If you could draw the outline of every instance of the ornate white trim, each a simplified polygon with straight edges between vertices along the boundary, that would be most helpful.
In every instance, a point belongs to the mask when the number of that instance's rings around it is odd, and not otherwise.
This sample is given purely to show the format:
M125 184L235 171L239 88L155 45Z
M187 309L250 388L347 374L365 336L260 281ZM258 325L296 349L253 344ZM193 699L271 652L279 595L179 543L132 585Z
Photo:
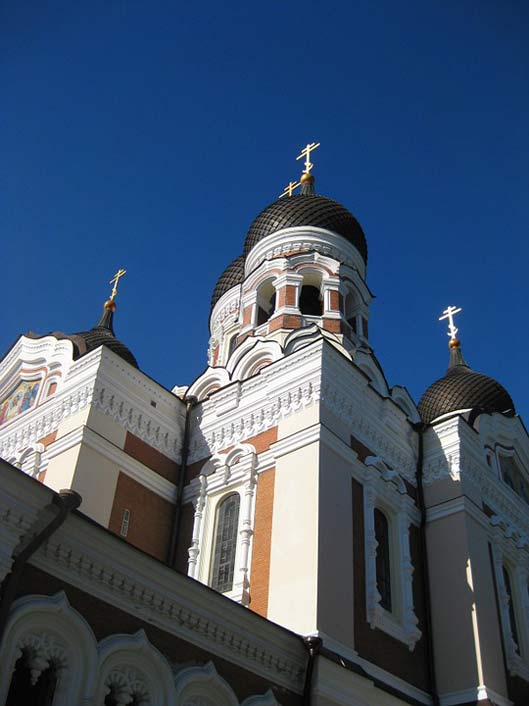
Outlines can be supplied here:
M112 690L120 705L127 706L134 697L149 706L164 706L175 702L175 691L172 671L166 659L149 641L144 631L140 630L134 635L117 634L103 639L98 646L99 661L95 703L102 704L107 694Z
M33 683L37 681L41 673L53 663L58 671L58 681L53 706L68 706L82 702L86 692L94 682L97 666L96 641L91 629L82 616L72 609L64 592L51 597L29 595L16 601L13 605L0 651L0 704L5 701L16 662L25 653L28 659Z
M175 681L176 691L176 699L175 703L184 706L239 706L238 700L230 685L218 674L213 663L209 661L204 667L195 666L186 668L177 673Z
M419 513L412 499L406 493L406 488L401 478L380 459L369 457L366 461L364 488L365 567L366 573L366 617L372 628L379 628L407 645L411 652L422 634L418 627L418 619L414 611L413 596L413 579L414 568L411 560L409 531L410 523L419 521ZM381 597L377 589L376 572L376 561L377 541L375 535L374 512L377 507L383 510L389 524L390 562L392 597L392 612L387 611L380 605ZM373 475L372 469L376 469L380 474L379 478Z
M365 264L358 250L343 237L325 229L308 226L286 228L269 235L254 246L246 258L245 267L245 274L253 272L263 261L288 256L292 253L298 253L304 251L314 251L339 262L346 264L359 271L361 277L365 279Z
M191 499L195 507L192 541L189 551L188 575L207 584L210 576L214 547L215 517L218 506L227 495L237 492L241 496L237 549L236 548L233 588L226 595L236 601L248 606L250 598L249 558L253 535L253 525L255 509L255 499L257 455L253 446L248 444L240 444L225 454L216 454L204 465L198 478L193 481L185 497Z

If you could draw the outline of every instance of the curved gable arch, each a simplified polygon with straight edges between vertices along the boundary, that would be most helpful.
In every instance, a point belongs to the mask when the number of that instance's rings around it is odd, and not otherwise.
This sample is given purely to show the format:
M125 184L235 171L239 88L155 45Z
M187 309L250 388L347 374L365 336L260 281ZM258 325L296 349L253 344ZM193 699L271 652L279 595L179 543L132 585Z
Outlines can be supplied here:
M58 667L58 681L53 702L54 706L67 706L83 702L95 681L97 666L97 651L95 637L89 625L81 615L70 606L66 594L62 591L53 596L28 595L16 601L13 605L0 652L0 703L5 703L15 665L25 650L31 651L34 667L33 674L38 677L53 661Z
M230 383L230 377L225 368L216 368L208 367L204 373L195 380L187 391L186 395L196 397L198 401L203 401L210 394L216 390L225 386Z
M247 698L242 702L241 706L280 706L280 703L276 699L272 691L269 689L265 694L261 695L252 696Z
M283 357L284 354L280 345L277 341L265 341L259 340L253 347L240 356L233 370L232 377L234 379L242 380L257 374L261 368Z
M359 350L354 357L354 363L366 374L374 388L383 396L388 396L389 393L387 384L383 374L373 359L368 355Z
M176 703L182 706L194 706L198 704L210 706L239 706L237 697L230 686L217 672L213 663L209 662L204 667L190 667L182 670L176 677Z
M413 400L406 389L400 386L394 386L391 390L391 398L395 403L407 416L410 420L415 423L420 421L419 413Z
M149 641L144 631L140 630L133 635L115 634L102 640L98 646L99 662L99 671L95 702L97 704L103 704L106 696L111 690L118 694L118 700L126 704L135 696L145 699L149 706L166 706L171 703L175 703L175 692L172 671L166 659Z

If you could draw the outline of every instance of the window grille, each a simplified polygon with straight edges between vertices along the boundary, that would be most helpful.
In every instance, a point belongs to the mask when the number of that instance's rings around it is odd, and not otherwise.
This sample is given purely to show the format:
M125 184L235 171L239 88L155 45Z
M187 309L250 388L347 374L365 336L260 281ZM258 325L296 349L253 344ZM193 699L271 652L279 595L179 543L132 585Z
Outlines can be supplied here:
M508 602L509 620L512 638L515 644L516 651L519 655L519 640L513 599L512 588L509 573L504 565L503 570L503 577L505 589L508 597Z
M225 498L219 505L217 509L217 514L211 587L223 593L232 590L233 582L237 541L240 495L235 493Z
M390 541L388 520L385 516L379 509L375 509L374 512L375 537L377 542L376 559L376 580L378 593L380 594L380 605L388 611L392 610L391 584L390 561Z

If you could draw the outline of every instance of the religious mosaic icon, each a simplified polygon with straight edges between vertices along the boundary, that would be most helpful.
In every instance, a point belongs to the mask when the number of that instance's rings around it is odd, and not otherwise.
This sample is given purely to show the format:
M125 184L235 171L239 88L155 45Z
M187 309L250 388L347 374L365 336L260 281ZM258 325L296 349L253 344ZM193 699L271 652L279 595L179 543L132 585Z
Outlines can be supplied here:
M15 418L15 417L33 407L40 387L40 380L35 381L22 381L12 393L12 394L0 403L0 425L1 425Z

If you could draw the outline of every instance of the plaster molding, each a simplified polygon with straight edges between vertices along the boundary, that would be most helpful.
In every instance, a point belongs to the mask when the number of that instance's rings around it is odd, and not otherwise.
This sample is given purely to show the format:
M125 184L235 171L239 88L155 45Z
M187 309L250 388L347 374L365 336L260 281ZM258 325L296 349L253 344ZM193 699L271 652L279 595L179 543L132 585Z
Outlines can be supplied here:
M341 236L325 229L311 226L302 226L282 229L264 238L256 244L248 254L245 264L245 273L251 273L263 262L285 257L305 251L315 251L319 254L346 264L352 268L358 270L362 278L365 278L365 264L357 248Z
M67 522L32 559L31 563L46 572L108 603L139 617L165 631L260 675L275 683L300 693L303 683L305 656L303 645L291 634L276 625L264 623L256 616L209 589L197 590L197 584L139 552L98 527L90 525L81 517L71 516Z

